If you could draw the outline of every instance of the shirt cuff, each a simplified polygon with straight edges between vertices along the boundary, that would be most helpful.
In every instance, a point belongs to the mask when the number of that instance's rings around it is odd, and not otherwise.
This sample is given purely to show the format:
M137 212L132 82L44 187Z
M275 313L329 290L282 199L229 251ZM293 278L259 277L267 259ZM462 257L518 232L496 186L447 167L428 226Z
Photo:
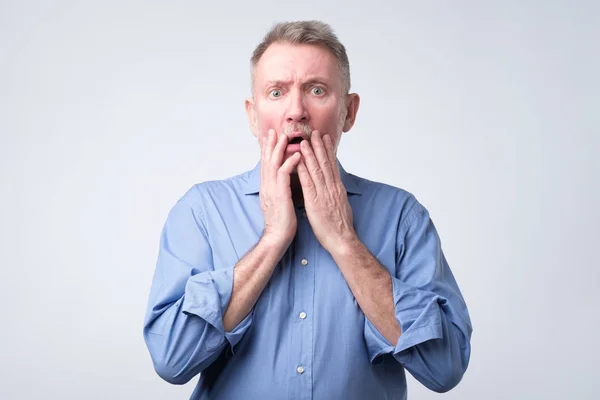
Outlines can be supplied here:
M233 267L211 271L207 271L194 275L188 279L186 286L184 299L182 307L183 312L195 315L203 319L215 328L230 344L232 349L241 339L243 335L251 325L253 312L251 312L230 332L225 332L223 325L223 316L230 301L233 288Z
M400 363L409 363L412 359L411 348L429 340L443 338L441 311L438 302L441 298L436 294L411 287L396 278L392 277L393 289L393 298L395 306L395 314L402 332L397 343L393 345L385 338L369 320L365 317L365 338L370 362L375 363L385 354L392 354Z

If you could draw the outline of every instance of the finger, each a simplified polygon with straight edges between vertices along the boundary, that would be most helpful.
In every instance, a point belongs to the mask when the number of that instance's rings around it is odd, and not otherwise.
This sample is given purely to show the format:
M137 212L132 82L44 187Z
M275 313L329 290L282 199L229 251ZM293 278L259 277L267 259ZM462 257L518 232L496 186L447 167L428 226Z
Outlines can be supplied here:
M323 140L323 136L320 131L315 130L311 136L311 141L313 152L317 161L321 168L325 181L328 185L333 183L333 175L331 161L327 153Z
M315 186L321 185L325 185L325 178L318 162L311 147L307 141L303 140L301 143L301 150L306 168Z
M307 167L303 159L299 161L297 168L297 172L302 189L305 200L310 199L314 199L316 191L315 190L315 185L311 177Z
M274 129L269 129L267 136L265 150L265 172L265 179L271 182L275 182L277 178L277 167L274 168L271 163L271 158L273 153L277 135Z
M287 159L280 168L278 172L278 184L282 187L289 188L290 184L290 176L296 166L297 166L301 159L301 153L295 153Z
M265 163L269 163L271 158L276 136L275 132L273 129L269 129L268 131L266 144L265 155Z
M331 168L333 175L334 181L340 181L341 177L334 148L332 139L330 135L326 134L327 135L323 135L323 141L329 159L331 163Z
M288 143L288 137L284 134L280 134L278 138L274 149L272 154L270 163L277 168L281 166L285 149Z
M261 182L264 182L264 173L265 165L267 161L265 157L266 151L266 139L263 135L260 140L261 156L261 166L260 170L261 176Z

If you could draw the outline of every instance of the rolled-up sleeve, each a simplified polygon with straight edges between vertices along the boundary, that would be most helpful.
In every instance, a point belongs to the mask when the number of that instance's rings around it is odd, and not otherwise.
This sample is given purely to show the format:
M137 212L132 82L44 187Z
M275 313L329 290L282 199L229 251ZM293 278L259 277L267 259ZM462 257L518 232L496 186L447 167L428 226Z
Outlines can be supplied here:
M466 304L441 248L440 239L427 210L416 202L398 229L397 246L396 275L392 277L393 297L396 317L402 332L397 344L392 345L381 335L370 321L365 321L365 337L370 358L373 363L382 354L390 354L408 370L416 379L430 389L439 392L446 392L458 384L466 371L470 358L472 325Z
M145 341L157 373L168 382L176 384L184 384L215 361L222 351L228 346L232 351L252 323L252 312L230 332L224 332L222 319L230 300L233 288L233 266L215 266L207 233L203 225L199 200L193 191L188 191L170 211L161 234L158 259L150 292L143 332Z

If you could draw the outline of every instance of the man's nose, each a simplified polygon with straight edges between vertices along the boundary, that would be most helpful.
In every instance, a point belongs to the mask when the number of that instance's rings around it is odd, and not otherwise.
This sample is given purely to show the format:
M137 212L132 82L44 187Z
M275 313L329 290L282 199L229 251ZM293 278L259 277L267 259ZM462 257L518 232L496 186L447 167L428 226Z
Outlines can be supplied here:
M289 97L289 104L287 113L286 118L287 122L292 122L290 123L299 122L308 122L309 118L308 111L305 105L303 95L300 91L295 93L291 93Z

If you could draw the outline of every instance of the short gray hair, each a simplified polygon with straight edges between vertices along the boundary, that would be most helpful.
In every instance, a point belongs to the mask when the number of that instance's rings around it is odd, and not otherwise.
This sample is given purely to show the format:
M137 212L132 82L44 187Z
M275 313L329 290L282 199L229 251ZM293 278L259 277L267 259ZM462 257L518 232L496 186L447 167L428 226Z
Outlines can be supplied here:
M252 84L253 86L255 68L260 59L269 46L275 43L300 44L310 44L323 46L328 49L337 61L342 77L342 86L343 94L348 94L350 87L350 71L349 60L344 45L340 42L330 26L324 22L312 20L308 21L283 22L275 25L270 29L261 42L254 51L251 58L251 64Z

